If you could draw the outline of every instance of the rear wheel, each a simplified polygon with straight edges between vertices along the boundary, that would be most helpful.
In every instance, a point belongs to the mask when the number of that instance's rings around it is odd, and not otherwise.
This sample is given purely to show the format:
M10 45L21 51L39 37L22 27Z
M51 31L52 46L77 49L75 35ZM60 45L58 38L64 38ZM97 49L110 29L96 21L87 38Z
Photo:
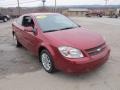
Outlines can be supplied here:
M16 47L22 47L21 43L19 42L15 34L14 38L16 45Z
M55 72L55 68L53 62L52 56L51 55L48 51L48 50L45 49L41 51L40 56L40 62L41 62L43 67L45 70L46 71L49 73L51 73Z

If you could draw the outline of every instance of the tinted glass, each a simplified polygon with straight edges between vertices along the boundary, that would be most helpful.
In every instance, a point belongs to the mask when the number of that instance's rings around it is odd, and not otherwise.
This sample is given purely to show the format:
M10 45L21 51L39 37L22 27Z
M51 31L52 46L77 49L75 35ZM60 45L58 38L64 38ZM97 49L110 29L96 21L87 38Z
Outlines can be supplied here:
M50 15L40 16L36 16L36 18L40 27L44 33L46 31L59 30L65 28L73 27L77 27L79 26L66 17L60 14L52 14Z

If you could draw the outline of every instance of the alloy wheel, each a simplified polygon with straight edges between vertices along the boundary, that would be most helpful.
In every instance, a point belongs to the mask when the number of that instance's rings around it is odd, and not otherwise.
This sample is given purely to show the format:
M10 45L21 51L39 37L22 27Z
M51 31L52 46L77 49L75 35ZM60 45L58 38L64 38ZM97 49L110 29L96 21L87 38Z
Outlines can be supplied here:
M45 68L45 70L49 71L50 70L52 65L49 55L47 53L43 53L41 56L41 60L44 68Z

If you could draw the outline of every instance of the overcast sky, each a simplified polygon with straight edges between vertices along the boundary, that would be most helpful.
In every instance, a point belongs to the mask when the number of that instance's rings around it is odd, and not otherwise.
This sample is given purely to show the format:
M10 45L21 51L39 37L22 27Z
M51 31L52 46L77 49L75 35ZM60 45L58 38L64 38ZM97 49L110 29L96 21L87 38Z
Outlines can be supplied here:
M56 0L57 1L57 5L104 5L105 4L105 0ZM20 6L27 7L38 6L42 6L42 4L41 0L19 0L21 4L20 5ZM17 6L17 0L0 0L0 7L12 7L10 6L14 7ZM120 5L120 0L109 0L108 5ZM49 6L54 5L54 2L55 0L46 0L46 5ZM31 3L23 3L25 2L29 2ZM36 2L31 2L33 1L34 1Z

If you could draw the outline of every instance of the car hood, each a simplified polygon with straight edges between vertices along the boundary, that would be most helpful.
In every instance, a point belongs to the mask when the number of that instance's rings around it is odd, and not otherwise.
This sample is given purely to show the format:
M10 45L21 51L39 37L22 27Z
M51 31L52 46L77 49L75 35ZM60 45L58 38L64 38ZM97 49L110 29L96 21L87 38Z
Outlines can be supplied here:
M52 43L55 43L59 46L70 46L76 48L83 49L87 49L92 48L104 43L104 41L102 37L98 34L94 32L87 30L86 30L82 28L77 28L73 29L59 31L51 32L44 33L46 37L48 40L52 41Z

